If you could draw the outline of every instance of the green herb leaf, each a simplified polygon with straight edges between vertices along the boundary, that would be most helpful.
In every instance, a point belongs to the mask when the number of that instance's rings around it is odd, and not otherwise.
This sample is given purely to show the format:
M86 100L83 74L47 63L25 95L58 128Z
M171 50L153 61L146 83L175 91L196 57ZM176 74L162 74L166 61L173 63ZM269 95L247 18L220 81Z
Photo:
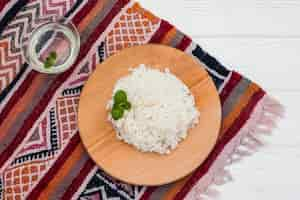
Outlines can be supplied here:
M120 108L116 107L114 107L111 112L112 117L114 120L118 120L122 118L124 114L124 110Z
M48 69L51 68L54 64L55 66L57 56L56 52L50 52L49 56L47 57L44 63L44 68Z
M49 57L53 58L55 61L57 57L57 53L53 51L51 52L50 53Z
M126 102L122 102L118 104L119 107L126 110L130 110L131 108L131 103L127 101Z
M49 61L46 60L44 63L44 68L48 69L49 68L51 67L51 63L50 65Z
M47 58L44 64L44 67L48 69L49 68L55 64L55 60L48 58Z
M124 111L127 110L131 109L131 103L127 101L127 95L125 91L123 90L118 90L115 94L113 98L114 100L114 104L111 113L112 117L114 120L118 120L122 118L124 114Z
M118 104L123 102L127 102L127 97L126 92L122 90L119 90L115 93L114 98L114 103Z

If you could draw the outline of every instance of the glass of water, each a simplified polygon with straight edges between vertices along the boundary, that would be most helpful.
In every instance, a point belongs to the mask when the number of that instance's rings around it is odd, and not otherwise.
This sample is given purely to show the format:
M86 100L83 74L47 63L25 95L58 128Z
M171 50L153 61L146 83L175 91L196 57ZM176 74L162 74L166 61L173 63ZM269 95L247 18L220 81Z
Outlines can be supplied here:
M70 68L75 62L79 52L80 46L80 37L78 32L75 26L70 22L65 19L61 19L54 22L49 22L42 25L33 30L33 31L28 39L23 40L23 54L26 61L34 70L44 73L55 74L63 72Z

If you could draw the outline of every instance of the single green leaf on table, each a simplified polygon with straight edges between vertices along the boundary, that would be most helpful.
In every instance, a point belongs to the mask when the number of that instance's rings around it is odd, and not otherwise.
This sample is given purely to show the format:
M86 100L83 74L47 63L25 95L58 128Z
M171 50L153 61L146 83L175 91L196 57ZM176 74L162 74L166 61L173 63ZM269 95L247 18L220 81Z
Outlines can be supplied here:
M47 57L44 63L44 68L48 69L55 65L57 57L57 56L56 52L50 52L49 56Z

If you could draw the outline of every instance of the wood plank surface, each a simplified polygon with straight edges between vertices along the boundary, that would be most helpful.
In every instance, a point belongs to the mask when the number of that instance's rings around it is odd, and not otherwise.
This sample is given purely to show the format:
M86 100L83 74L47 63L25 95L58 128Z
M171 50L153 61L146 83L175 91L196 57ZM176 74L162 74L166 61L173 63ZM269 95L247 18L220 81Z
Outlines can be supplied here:
M278 128L273 132L272 136L264 136L266 146L254 155L246 158L242 162L235 164L230 167L234 180L222 186L215 187L220 191L219 200L262 200L266 199L279 200L298 200L300 195L300 182L299 178L300 160L300 119L298 115L300 111L300 87L298 76L300 72L300 28L298 21L300 17L300 0L255 0L247 1L229 0L225 1L215 0L184 0L160 1L138 0L144 7L149 9L159 16L169 21L194 38L203 48L216 57L229 68L237 70L261 85L271 94L277 98L286 108L286 117L278 124Z

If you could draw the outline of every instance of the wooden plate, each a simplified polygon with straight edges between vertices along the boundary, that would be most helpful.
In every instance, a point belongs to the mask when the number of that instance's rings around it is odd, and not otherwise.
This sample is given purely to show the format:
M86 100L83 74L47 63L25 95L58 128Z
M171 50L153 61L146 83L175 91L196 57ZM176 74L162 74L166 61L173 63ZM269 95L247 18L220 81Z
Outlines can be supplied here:
M169 183L179 179L189 174L203 162L211 151L215 144L217 139L221 120L221 108L218 94L213 82L201 64L189 55L173 48L160 45L146 45L126 49L112 56L98 66L87 82L80 97L79 110L79 117L78 115L80 133L83 143L93 160L108 174L118 179L132 184L141 185L160 185ZM178 146L170 155L164 156L153 153L141 153L133 147L117 140L115 132L111 124L107 119L108 113L106 109L107 102L111 97L114 85L118 79L128 74L129 67L136 67L140 64L144 64L161 69L168 67L173 74L174 74L188 86L195 97L197 107L201 113L199 124L190 130L187 138L182 142Z

